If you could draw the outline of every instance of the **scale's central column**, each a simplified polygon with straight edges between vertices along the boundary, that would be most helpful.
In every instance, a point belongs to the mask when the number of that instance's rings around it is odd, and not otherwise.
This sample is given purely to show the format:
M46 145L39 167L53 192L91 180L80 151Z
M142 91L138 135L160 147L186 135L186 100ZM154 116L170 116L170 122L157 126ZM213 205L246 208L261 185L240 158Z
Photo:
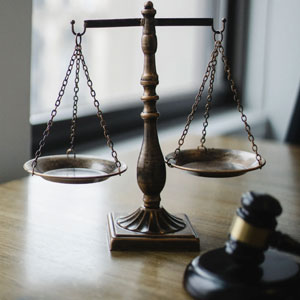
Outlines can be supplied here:
M159 98L156 92L156 87L158 84L158 76L156 72L155 58L155 54L157 47L157 41L155 32L154 17L156 12L150 4L142 12L144 19L144 23L142 39L142 48L144 55L144 68L141 80L141 84L144 89L144 93L141 99L144 103L144 109L140 116L144 121L144 139L138 161L137 172L137 178L139 186L144 193L144 206L151 208L159 208L160 194L165 184L166 174L165 164L158 140L157 133L156 124L159 114L156 109L156 102Z
M157 47L157 42L155 30L155 20L154 18L156 11L153 7L152 2L148 1L142 13L144 17L141 21L143 22L142 48L144 55L144 68L141 80L141 84L144 89L144 93L141 99L145 105L141 117L144 121L144 138L137 165L137 178L138 184L144 195L143 199L144 205L128 216L121 216L114 214L109 214L109 224L110 246L111 250L150 249L158 249L162 250L166 249L185 250L199 250L199 240L193 229L186 215L175 216L170 214L162 207L160 207L160 194L165 184L166 178L166 169L164 160L159 143L156 124L159 114L156 109L156 102L159 98L155 90L158 83L158 76L156 72L155 58L155 54Z

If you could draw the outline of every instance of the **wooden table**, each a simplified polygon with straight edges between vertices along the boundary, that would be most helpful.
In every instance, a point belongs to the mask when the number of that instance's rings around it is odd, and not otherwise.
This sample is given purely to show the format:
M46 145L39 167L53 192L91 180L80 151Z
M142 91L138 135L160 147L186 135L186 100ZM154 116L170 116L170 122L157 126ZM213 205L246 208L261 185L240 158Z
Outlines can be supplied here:
M122 177L116 177L102 183L83 185L71 185L57 184L45 181L40 178L30 176L0 185L0 299L17 299L28 300L45 299L190 299L182 285L183 274L186 266L199 252L110 252L107 243L107 225L106 214L112 211L128 213L133 211L142 204L142 194L136 183L136 162L140 145L135 149L130 149L119 152L119 157L128 164L129 169ZM223 246L235 211L239 205L241 194L250 190L269 193L280 200L284 210L279 219L278 229L300 240L300 148L275 143L258 141L259 150L266 159L268 164L262 169L236 178L218 179L195 177L179 170L167 168L167 182L162 194L162 205L172 213L186 212L200 237L201 252ZM230 138L214 138L208 141L209 146L237 149L249 150L250 146L246 138L242 140ZM175 139L160 141L164 155L170 152L177 146ZM188 137L185 146L189 147L198 145L193 137Z

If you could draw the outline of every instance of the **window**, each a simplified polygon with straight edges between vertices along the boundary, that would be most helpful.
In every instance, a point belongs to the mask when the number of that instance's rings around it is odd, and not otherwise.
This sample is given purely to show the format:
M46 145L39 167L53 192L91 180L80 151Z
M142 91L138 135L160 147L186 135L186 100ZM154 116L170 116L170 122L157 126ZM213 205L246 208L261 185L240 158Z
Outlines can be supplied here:
M70 0L33 0L32 59L31 92L31 115L30 120L33 127L33 151L35 150L53 108L75 44L75 38L71 31L70 20L76 20L75 30L82 32L84 19L125 18L135 18L142 17L140 13L144 2L137 0L126 1L122 0L108 1L85 0L75 2ZM128 130L135 128L137 123L142 124L139 115L142 109L142 104L139 99L143 91L139 83L142 72L143 62L143 55L140 44L142 27L128 28L87 29L82 42L83 52L99 100L111 133L116 132L120 133L122 128ZM158 47L156 55L156 64L160 82L157 88L157 92L161 100L158 104L158 110L164 113L163 120L176 117L183 114L183 110L188 113L198 89L213 45L211 30L206 27L157 27ZM220 19L219 15L224 16L224 1L206 1L192 0L188 2L177 0L158 0L153 2L157 12L156 17L213 17ZM79 85L79 93L78 112L83 128L78 139L84 141L93 137L95 131L99 131L96 122L90 122L91 118L95 118L96 112L87 88L85 79L82 72ZM51 132L46 142L56 148L62 139L67 139L70 120L72 114L74 77L70 76L69 82L55 121L62 130Z

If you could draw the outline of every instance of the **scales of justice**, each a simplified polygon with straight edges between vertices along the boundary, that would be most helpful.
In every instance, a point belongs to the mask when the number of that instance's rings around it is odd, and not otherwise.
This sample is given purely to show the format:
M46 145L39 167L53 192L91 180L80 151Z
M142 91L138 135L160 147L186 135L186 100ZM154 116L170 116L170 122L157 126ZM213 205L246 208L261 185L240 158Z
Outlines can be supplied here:
M226 20L223 18L223 28L219 31L214 29L212 18L155 18L156 11L149 0L142 11L143 18L129 19L118 19L88 20L84 21L84 30L81 34L74 31L74 21L72 21L72 31L75 36L75 48L70 60L68 68L49 120L45 129L34 158L24 164L25 171L54 182L79 184L104 181L112 176L121 175L128 167L119 159L104 119L83 54L81 44L83 35L88 28L143 26L143 30L141 43L144 56L144 66L140 84L145 88L141 99L145 105L140 117L144 120L144 137L137 163L137 183L143 194L143 205L130 214L124 215L112 212L108 216L108 229L110 250L134 250L139 249L154 250L178 250L199 251L199 239L186 214L172 215L160 205L161 200L160 195L166 180L166 166L178 168L197 176L214 177L229 177L238 176L250 171L262 168L266 162L259 153L241 104L236 89L222 43ZM157 42L155 30L155 26L210 26L213 32L214 46L204 77L176 149L164 157L161 150L158 137L156 124L159 114L156 108L156 102L159 98L155 90L158 83L158 76L156 71L155 54L157 47ZM253 152L249 152L227 149L211 149L205 147L206 134L218 56L220 57L236 103L246 130ZM109 160L76 154L75 147L76 127L80 68L83 69L97 113L102 130L113 159ZM75 67L75 75L73 105L73 117L71 123L70 146L65 155L42 156L42 150L44 146L63 96L73 67ZM202 135L199 146L194 149L180 150L197 109L207 82L208 86L204 116Z

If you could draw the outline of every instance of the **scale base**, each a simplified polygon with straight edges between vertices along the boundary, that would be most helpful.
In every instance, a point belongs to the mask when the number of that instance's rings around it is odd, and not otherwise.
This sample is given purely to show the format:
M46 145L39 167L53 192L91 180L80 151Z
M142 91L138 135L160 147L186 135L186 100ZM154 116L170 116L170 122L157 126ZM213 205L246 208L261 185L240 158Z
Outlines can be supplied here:
M233 261L230 255L225 252L224 248L220 248L208 252L195 258L187 267L184 276L184 286L187 291L194 299L209 300L219 300L223 299L238 300L251 300L255 299L260 300L266 300L270 299L281 300L293 300L300 299L300 289L299 285L300 279L300 268L298 264L288 257L278 252L270 250L265 253L265 260L261 265L248 268L242 267Z
M124 229L117 224L118 218L123 217L125 214L113 213L108 214L108 232L109 246L111 251L120 250L146 250L169 251L200 251L200 242L197 234L194 230L188 218L185 214L180 214L176 216L182 218L186 225L185 228L176 232L171 233L157 234L141 233Z

